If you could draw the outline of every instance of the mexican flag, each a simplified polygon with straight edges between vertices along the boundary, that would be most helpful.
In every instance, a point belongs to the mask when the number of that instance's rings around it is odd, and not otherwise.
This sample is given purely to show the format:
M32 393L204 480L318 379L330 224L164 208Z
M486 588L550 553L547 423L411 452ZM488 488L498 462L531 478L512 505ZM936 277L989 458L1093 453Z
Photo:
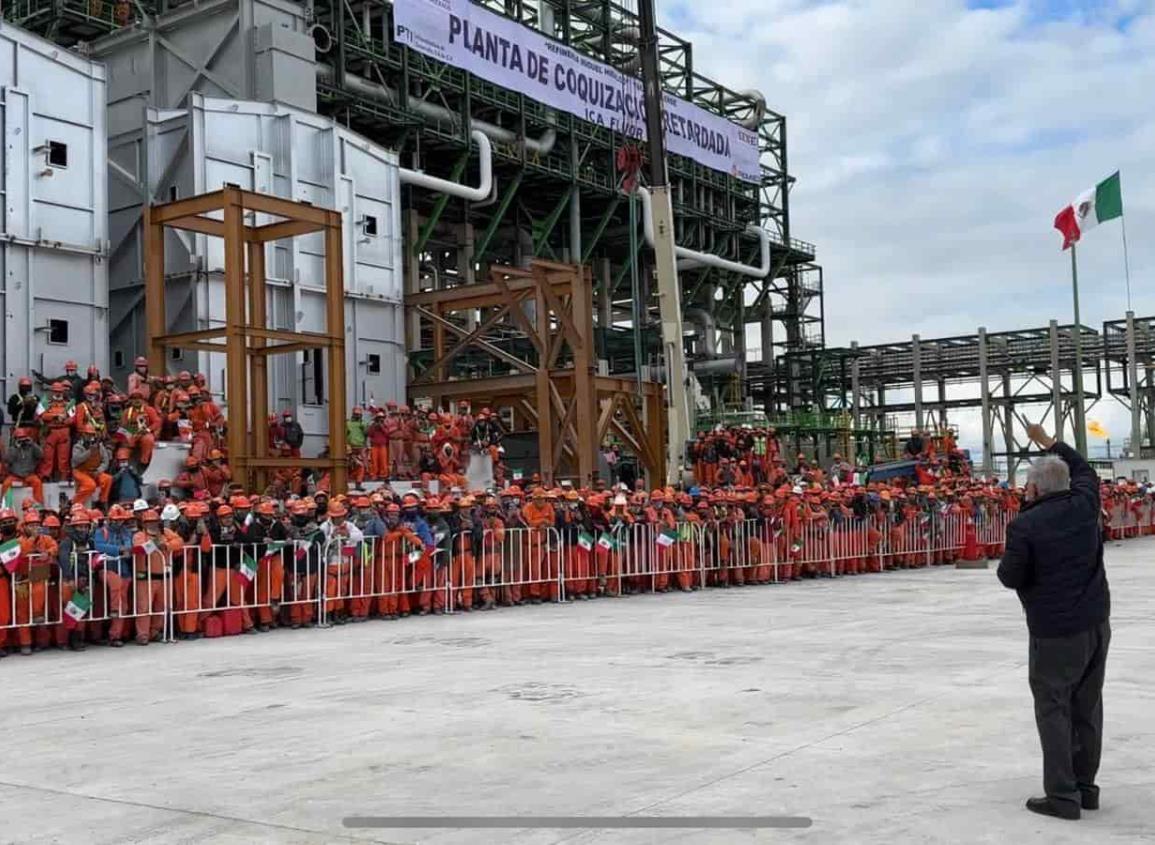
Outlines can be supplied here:
M593 547L593 536L584 531L579 533L578 538L578 546L587 551L591 551Z
M1100 223L1121 217L1123 212L1122 206L1120 174L1117 172L1096 186L1083 191L1071 204L1058 213L1054 221L1054 226L1064 237L1063 250L1080 240L1085 233Z
M311 543L309 540L296 540L296 549L295 556L298 561L302 560L307 556Z
M23 557L19 539L14 538L0 545L0 561L9 573L15 572Z
M161 551L159 547L154 540L150 539L144 543L136 547L136 551L146 554L150 554Z
M262 557L262 561L273 561L277 559L287 544L283 542L271 542L266 545L265 553Z
M258 563L254 558L246 554L242 554L241 562L238 573L243 580L247 583L252 583L257 574L258 568Z
M612 551L615 545L612 537L608 532L603 532L599 537L597 546L608 551Z
M420 561L424 553L423 547L409 551L408 558L409 563L414 564L419 561Z
M665 548L672 546L677 542L677 532L673 529L666 528L657 535L656 540L658 546Z
M66 630L74 630L90 611L92 602L88 595L78 591L74 591L70 600L64 608L64 617L63 622Z
M798 553L802 551L803 545L801 539L795 539L791 544L790 551L793 553Z

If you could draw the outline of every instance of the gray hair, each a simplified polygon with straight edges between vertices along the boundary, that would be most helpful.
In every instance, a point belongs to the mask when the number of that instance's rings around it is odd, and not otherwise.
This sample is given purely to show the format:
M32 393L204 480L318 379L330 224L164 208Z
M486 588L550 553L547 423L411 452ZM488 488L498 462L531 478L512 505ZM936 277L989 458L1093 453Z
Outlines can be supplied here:
M1027 483L1036 485L1038 496L1070 490L1070 473L1068 465L1061 458L1051 455L1047 455L1036 459L1030 465L1027 476Z

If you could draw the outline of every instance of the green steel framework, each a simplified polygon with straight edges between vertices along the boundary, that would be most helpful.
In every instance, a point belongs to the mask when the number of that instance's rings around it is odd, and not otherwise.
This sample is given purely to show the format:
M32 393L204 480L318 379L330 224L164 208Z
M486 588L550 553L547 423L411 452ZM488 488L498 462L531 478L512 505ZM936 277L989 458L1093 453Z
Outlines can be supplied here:
M609 324L598 324L604 355L614 372L633 368L633 332L623 330L635 299L657 312L648 274L649 252L639 248L640 232L630 227L630 201L622 196L617 159L621 135L553 109L392 42L392 6L379 0L315 0L304 3L315 27L319 61L331 70L317 81L318 110L402 154L402 163L440 175L468 180L473 166L467 143L473 119L510 129L519 140L553 136L553 144L493 144L497 195L480 204L414 190L406 199L406 249L412 288L468 282L487 262L521 262L533 256L593 263L600 290L612 303ZM679 245L752 264L757 262L757 243L741 234L749 223L760 223L772 234L771 274L762 281L707 267L680 271L685 308L706 309L714 317L725 351L744 351L746 323L763 323L763 361L748 364L749 380L738 385L730 376L729 392L772 413L789 410L788 377L774 359L824 347L821 268L814 263L815 248L790 234L786 118L765 108L757 125L763 161L761 185L746 183L677 155L668 158ZM630 36L638 27L635 13L609 0L481 0L480 5L539 30L544 20L557 40L623 70L636 71L637 55ZM3 17L66 46L96 39L127 21L129 25L180 6L183 2L137 0L130 5L102 0L19 0L4 4ZM691 43L659 29L660 72L665 89L731 120L748 120L760 110L752 97L720 85L695 72ZM418 370L429 338L411 338ZM365 94L365 79L393 95L374 98ZM431 119L422 102L439 107L443 119ZM642 346L650 364L656 363L657 350Z

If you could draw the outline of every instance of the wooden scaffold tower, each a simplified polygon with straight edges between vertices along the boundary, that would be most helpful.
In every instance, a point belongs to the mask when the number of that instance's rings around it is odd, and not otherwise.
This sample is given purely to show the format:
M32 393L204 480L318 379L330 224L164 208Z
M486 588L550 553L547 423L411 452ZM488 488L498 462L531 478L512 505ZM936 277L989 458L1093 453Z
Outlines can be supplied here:
M309 467L329 472L332 492L346 490L344 288L342 265L341 214L332 210L227 186L221 190L145 208L145 296L151 371L164 373L168 348L224 353L226 357L227 448L233 479L247 490L264 489L269 470L291 467ZM268 357L311 349L326 350L329 445L328 458L286 458L270 456L268 437ZM225 321L223 326L172 334L167 332L165 261L165 227L222 238L224 242ZM268 328L265 252L268 243L316 232L324 232L325 258L326 322L324 332L305 332Z

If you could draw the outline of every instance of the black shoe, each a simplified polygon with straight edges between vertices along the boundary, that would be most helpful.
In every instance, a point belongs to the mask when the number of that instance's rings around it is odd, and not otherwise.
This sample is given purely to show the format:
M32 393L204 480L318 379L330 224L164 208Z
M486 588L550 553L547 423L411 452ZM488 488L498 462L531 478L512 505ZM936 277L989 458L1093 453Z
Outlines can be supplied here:
M1035 797L1027 800L1026 805L1027 809L1041 815L1045 815L1067 820L1079 820L1081 816L1080 807L1072 802L1052 799L1048 797Z
M1084 810L1094 811L1100 809L1099 794L1099 789L1097 786L1088 788L1080 788L1081 798L1081 808Z

